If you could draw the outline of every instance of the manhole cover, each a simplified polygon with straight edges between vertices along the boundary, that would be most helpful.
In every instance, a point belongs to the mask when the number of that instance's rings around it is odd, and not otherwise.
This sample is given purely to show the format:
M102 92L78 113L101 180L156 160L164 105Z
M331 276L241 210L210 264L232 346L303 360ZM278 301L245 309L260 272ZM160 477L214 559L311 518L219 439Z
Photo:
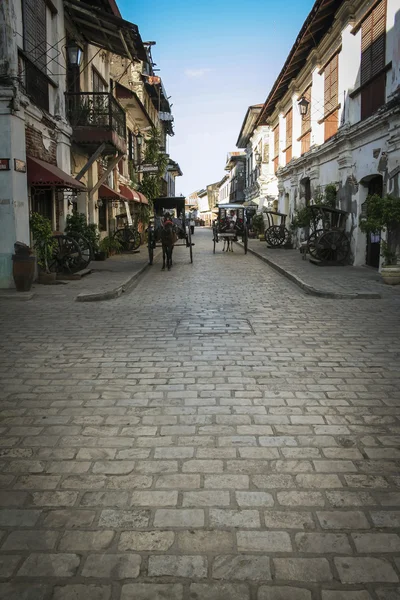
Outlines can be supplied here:
M254 331L250 323L247 319L238 319L204 318L202 319L195 318L191 319L182 319L178 324L175 330L174 336L188 336L211 335L254 334Z

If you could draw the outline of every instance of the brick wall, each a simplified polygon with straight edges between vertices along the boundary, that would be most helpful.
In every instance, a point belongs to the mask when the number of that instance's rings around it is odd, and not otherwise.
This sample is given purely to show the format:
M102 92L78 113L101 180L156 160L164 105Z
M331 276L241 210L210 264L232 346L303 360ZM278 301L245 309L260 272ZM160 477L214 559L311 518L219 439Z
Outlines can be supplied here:
M27 154L31 156L42 160L52 164L57 165L56 152L57 147L55 141L51 141L48 149L44 146L42 133L31 126L26 126L25 132L26 136L26 150Z

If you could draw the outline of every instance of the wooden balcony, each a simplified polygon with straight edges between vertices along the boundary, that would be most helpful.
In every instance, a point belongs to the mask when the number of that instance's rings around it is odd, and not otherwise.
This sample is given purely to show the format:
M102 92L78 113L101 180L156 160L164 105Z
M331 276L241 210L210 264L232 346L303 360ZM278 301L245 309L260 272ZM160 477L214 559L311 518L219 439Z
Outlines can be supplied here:
M88 153L93 153L101 144L105 144L103 155L115 154L117 151L125 154L127 150L126 135L126 116L123 108L111 94L99 92L84 92L80 93L66 93L69 122L73 129L72 141L86 149Z

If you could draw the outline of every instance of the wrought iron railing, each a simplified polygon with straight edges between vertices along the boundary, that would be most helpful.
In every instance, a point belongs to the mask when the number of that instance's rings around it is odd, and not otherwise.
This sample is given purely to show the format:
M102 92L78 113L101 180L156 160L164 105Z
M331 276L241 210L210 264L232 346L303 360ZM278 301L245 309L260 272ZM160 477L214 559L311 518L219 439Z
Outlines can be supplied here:
M80 93L66 93L67 100L69 121L72 127L83 127L104 128L115 132L121 137L125 139L126 135L126 117L124 109L122 107L111 94L100 92L84 92Z

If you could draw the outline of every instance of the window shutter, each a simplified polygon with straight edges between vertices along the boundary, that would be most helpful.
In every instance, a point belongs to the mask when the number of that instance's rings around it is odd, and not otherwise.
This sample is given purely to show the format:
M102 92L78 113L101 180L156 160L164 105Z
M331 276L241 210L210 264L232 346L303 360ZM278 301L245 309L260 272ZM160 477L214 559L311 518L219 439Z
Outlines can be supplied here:
M385 72L378 76L379 72L383 70L385 66L386 32L386 0L382 0L379 3L362 23L361 48L361 68L360 85L364 86L361 93L361 118L364 119L374 114L385 101L385 91L386 77Z
M39 69L45 72L46 70L47 59L46 14L46 7L45 0L23 0L24 45L24 50Z
M286 164L289 163L292 157L292 140L293 118L293 111L291 108L286 115Z
M274 171L275 173L279 166L279 124L278 124L273 131L274 135Z
M324 140L326 141L331 137L336 134L338 127L338 111L334 110L338 104L338 55L336 54L328 64L325 69L324 76L324 111L325 115L324 128Z

